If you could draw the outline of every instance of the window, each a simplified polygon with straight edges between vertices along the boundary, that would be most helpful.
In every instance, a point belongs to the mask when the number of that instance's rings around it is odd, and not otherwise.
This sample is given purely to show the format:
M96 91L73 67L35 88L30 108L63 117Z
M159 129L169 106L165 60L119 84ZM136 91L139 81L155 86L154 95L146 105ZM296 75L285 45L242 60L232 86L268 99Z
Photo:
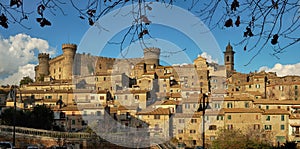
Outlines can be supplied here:
M256 120L260 119L259 118L259 115L256 115Z
M227 125L227 129L230 130L234 129L233 128L233 126L234 125L231 124Z
M265 130L272 130L272 125L265 125Z
M185 108L188 109L190 109L190 104L185 104Z
M285 115L281 115L281 121L284 121L285 119Z
M105 78L104 76L103 81L106 81L106 77Z
M256 84L256 88L260 88L260 84Z
M260 125L258 124L254 124L254 130L259 130L260 129Z
M269 106L267 104L266 109L269 109Z
M245 102L245 108L249 108L249 102Z
M100 96L100 98L99 96L100 100L104 100L104 96Z
M232 116L231 118L231 115L228 115L227 118L229 120L231 120Z
M196 130L190 130L191 135L192 134L195 134L196 132Z
M249 85L249 88L251 88L251 85Z
M285 130L285 125L280 125L280 129L283 130Z
M191 123L197 123L197 119L191 119Z
M135 99L139 100L137 99L139 99L139 95L135 95Z
M129 99L128 98L127 94L126 96L125 94L125 100Z
M230 60L229 56L227 56L226 59L227 62L231 61Z
M284 87L283 89L283 86L279 86L279 90L283 91Z
M71 121L72 125L75 125L75 120L73 120Z
M84 111L83 114L83 116L87 116L87 111Z
M209 130L217 130L217 126L215 125L210 125L209 128Z
M227 108L232 108L232 106L233 108L232 103L227 103Z
M215 103L215 108L217 109L221 108L220 104L219 103Z
M160 119L160 115L154 115L154 119Z
M180 128L178 131L178 134L182 134L183 132L182 128L181 130Z
M219 115L217 116L217 120L223 120L223 116Z
M266 121L270 121L270 116L268 115L266 119Z
M186 121L183 119L179 119L179 123L184 123Z

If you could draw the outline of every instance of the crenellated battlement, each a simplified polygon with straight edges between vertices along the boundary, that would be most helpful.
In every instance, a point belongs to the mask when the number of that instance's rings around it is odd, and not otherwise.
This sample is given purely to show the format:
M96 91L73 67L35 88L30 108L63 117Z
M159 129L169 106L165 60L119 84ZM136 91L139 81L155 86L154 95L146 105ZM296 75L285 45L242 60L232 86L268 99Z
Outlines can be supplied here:
M153 47L149 48L145 48L144 50L144 54L147 53L152 53L154 55L158 55L159 57L160 53L160 49L158 48Z
M49 54L47 53L39 53L38 56L39 60L41 58L48 58L49 60Z
M62 44L62 49L72 49L76 50L77 49L77 45L75 44L71 44L67 43L69 44Z

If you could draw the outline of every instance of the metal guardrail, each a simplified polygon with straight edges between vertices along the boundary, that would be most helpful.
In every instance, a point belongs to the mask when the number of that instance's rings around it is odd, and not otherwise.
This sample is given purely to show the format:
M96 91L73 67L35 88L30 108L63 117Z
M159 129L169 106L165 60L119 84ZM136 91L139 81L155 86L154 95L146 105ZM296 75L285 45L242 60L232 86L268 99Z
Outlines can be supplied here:
M93 135L88 133L68 132L62 132L56 131L44 130L29 128L20 127L16 127L15 132L21 134L27 135L40 136L46 137L59 138L70 138L87 139L93 137ZM0 125L0 134L1 132L12 133L13 131L13 126L10 126Z

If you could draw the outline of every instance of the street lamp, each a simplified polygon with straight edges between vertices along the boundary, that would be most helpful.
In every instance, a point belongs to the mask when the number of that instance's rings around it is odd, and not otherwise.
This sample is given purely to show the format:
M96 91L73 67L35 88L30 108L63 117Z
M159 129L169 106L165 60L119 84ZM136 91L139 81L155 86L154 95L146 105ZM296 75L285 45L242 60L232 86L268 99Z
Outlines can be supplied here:
M12 85L11 87L10 94L10 98L13 99L14 105L13 120L13 146L15 146L15 142L16 138L15 134L16 120L16 96L18 87L16 85ZM21 91L20 93L20 99L21 97ZM19 90L20 92L20 89Z
M199 107L197 111L198 112L202 111L202 139L203 149L205 149L205 120L204 118L205 114L205 110L207 109L211 109L210 105L209 107L209 102L208 95L206 94L202 94L202 105L200 101L199 106ZM205 99L206 97L207 101L205 103Z

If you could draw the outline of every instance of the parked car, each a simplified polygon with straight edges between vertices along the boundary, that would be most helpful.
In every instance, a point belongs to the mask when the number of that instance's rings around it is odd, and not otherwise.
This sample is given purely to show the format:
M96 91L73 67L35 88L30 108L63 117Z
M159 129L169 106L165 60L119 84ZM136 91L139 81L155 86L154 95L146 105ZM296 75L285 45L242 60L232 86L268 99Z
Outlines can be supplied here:
M39 149L39 147L37 146L28 146L27 149Z
M0 149L13 149L13 144L10 142L0 142Z

